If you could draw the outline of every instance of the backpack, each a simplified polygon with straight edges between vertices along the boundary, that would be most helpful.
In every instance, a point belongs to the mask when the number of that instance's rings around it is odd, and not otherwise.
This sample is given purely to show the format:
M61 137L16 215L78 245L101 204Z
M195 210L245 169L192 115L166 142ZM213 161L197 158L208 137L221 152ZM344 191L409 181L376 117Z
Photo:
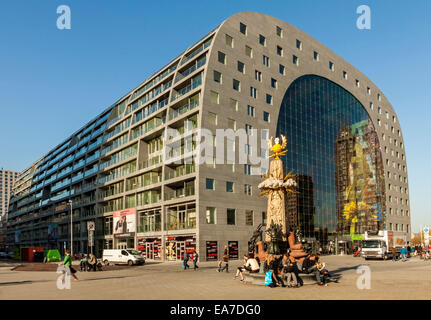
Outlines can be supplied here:
M264 285L268 286L272 284L273 283L272 276L272 271L267 271L265 275L265 280Z

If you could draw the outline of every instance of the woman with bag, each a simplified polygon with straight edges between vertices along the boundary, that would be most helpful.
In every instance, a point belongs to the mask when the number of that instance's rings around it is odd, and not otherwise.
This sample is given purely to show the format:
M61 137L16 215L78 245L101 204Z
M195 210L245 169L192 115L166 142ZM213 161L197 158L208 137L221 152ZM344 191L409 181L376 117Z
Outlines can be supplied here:
M72 266L72 259L69 250L66 250L66 255L63 262L62 262L58 265L63 265L69 268L70 272L74 279L74 281L78 281L78 279L75 274L76 272L76 271Z

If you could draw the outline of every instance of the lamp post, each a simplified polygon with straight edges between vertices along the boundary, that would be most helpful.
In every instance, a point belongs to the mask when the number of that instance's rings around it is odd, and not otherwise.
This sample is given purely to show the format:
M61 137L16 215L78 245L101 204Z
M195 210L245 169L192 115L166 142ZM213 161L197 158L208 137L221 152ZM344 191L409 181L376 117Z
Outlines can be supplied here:
M68 203L70 207L70 241L71 257L73 257L73 219L72 214L73 206L73 202L70 198L68 201Z

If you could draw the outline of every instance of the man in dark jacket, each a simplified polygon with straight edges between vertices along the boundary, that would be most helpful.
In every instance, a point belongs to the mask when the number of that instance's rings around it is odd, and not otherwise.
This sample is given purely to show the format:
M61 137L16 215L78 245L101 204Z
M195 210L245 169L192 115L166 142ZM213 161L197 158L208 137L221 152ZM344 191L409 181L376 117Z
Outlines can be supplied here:
M321 278L321 274L316 265L318 261L318 257L314 254L311 254L310 256L306 258L303 262L302 267L303 272L310 274L313 273L315 274L318 285L323 285L322 279Z

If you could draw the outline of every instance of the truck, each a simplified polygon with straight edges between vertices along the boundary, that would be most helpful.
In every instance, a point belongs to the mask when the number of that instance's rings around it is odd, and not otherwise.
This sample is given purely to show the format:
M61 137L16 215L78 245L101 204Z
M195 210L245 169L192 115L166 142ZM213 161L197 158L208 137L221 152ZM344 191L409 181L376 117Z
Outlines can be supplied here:
M394 238L393 231L381 230L377 231L365 231L365 239L362 243L362 256L367 260L371 258L376 258L386 260L392 257L392 249L394 246Z

